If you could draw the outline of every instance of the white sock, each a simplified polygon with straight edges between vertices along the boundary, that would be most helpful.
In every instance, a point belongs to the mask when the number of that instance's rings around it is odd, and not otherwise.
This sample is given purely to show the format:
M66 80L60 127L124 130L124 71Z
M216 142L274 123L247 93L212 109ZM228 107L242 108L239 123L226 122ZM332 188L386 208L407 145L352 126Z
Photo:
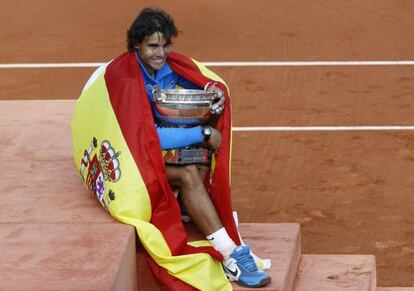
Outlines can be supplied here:
M234 242L229 236L227 232L223 226L222 228L211 234L206 237L216 250L220 252L224 257L226 259L228 258L236 246Z

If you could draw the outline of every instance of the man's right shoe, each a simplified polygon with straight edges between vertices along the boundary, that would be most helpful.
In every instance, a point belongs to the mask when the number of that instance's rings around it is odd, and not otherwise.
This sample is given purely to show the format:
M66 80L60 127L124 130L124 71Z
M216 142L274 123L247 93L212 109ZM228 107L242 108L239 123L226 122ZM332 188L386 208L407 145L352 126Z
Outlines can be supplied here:
M270 283L271 279L267 273L258 268L253 258L250 254L250 250L248 246L242 245L235 248L229 257L229 258L222 262L223 268L226 275L231 281L237 281L238 284L244 287L261 287L266 285Z

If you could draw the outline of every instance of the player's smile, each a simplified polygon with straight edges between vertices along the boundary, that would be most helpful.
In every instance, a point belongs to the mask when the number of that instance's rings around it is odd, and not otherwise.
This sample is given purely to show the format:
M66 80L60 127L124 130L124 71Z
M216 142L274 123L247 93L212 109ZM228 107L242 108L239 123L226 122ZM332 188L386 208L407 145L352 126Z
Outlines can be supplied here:
M172 47L171 41L166 39L162 33L156 32L151 35L146 37L140 44L136 46L141 59L148 72L149 72L152 76L155 70L160 70L164 64L168 55L171 51Z

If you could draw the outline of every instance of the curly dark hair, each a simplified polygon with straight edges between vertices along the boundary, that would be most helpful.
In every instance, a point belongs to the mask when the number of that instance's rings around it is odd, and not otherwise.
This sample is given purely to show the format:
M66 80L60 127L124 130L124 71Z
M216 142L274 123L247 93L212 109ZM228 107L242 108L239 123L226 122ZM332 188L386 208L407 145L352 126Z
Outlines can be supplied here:
M127 32L127 47L128 51L133 51L137 45L143 41L145 37L149 36L156 32L161 32L167 40L170 42L172 38L177 36L179 31L175 25L173 20L171 16L161 9L145 8L139 14L130 27Z

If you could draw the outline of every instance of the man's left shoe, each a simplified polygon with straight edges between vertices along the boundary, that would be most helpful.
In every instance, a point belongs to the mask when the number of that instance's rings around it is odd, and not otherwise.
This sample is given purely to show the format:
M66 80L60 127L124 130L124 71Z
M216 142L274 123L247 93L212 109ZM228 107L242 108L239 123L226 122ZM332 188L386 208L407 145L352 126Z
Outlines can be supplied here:
M229 257L222 263L224 271L229 280L233 281L237 281L238 284L244 287L248 287L252 288L265 286L270 283L271 279L269 275L262 270L258 268L253 258L250 254L250 250L248 246L242 245L235 248Z

